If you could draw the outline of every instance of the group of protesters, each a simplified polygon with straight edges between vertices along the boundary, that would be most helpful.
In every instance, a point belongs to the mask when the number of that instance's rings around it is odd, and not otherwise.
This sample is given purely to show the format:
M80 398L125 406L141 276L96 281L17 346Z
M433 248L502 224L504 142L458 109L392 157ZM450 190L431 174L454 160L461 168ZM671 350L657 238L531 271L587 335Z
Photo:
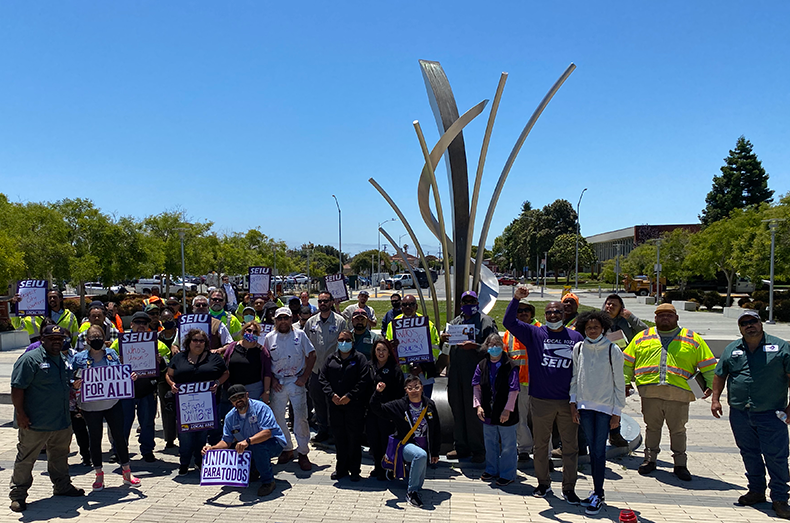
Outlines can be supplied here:
M275 490L273 461L282 466L296 459L301 470L311 471L310 445L334 445L336 458L331 480L361 481L363 443L369 446L374 465L369 477L383 480L407 475L407 502L422 508L421 491L429 464L438 463L442 443L439 413L431 397L436 377L446 372L449 401L453 416L453 447L446 459L485 463L480 479L504 487L516 480L518 463L532 461L537 484L531 495L543 498L551 493L552 454L562 459L562 496L569 504L585 506L587 514L597 514L603 506L607 444L628 446L620 431L620 416L636 382L645 423L644 460L637 472L646 476L656 469L663 424L669 428L675 477L690 482L686 452L686 427L690 402L696 400L692 382L700 383L698 397L712 397L712 415L720 417L723 386L729 384L730 422L747 471L749 492L737 501L744 506L765 501L765 469L769 470L772 505L778 517L788 518L788 433L780 412L788 414L787 393L790 374L790 348L786 342L764 333L757 312L745 309L738 322L742 338L728 346L718 363L700 335L678 325L678 312L668 302L655 308L655 327L650 328L625 308L620 295L610 295L601 310L579 313L579 297L570 293L545 305L545 322L539 322L526 286L518 286L502 320L507 330L501 338L495 321L482 311L474 290L462 294L459 315L448 324L470 326L463 342L426 321L431 357L408 363L398 356L397 323L419 316L415 295L391 294L391 306L380 325L365 290L343 312L329 291L319 293L316 308L306 292L284 304L273 295L237 298L226 280L222 286L192 299L192 311L211 315L209 332L192 328L180 339L177 323L181 305L154 295L131 317L132 332L158 332L158 377L133 376L135 395L132 399L81 402L81 372L92 366L119 366L118 335L122 327L115 313L99 302L90 303L88 317L80 324L64 306L59 291L48 293L50 316L20 318L18 327L28 329L32 344L14 366L11 393L20 434L11 486L12 511L24 511L35 459L44 447L55 495L82 496L85 491L70 484L67 459L73 431L84 465L95 468L94 491L104 488L101 446L103 423L108 423L113 461L120 462L124 485L140 486L130 467L129 437L134 420L138 419L140 453L145 461L154 461L154 422L158 398L166 448L179 447L179 476L199 469L207 450L231 448L252 453L252 479L261 478L260 497ZM178 433L174 402L182 384L208 382L217 399L220 428ZM579 453L589 454L593 489L584 500L575 494Z

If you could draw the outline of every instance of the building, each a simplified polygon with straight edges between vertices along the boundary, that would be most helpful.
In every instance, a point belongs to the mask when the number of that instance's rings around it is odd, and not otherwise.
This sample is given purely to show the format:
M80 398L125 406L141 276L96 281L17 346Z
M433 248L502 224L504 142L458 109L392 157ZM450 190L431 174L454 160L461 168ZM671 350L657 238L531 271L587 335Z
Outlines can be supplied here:
M700 231L700 224L678 224L676 225L638 225L617 230L589 236L585 238L593 249L598 260L594 272L600 272L605 261L613 259L618 255L627 256L633 249L649 240L658 238L665 233L681 228L693 233Z

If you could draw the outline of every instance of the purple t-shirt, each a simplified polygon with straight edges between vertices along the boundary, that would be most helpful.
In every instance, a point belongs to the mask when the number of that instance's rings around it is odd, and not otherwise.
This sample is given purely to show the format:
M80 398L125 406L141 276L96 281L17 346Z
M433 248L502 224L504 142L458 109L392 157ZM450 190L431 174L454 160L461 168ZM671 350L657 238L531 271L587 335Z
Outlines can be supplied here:
M526 347L528 354L530 384L529 395L541 399L553 399L570 400L569 388L572 377L572 357L574 345L578 342L583 341L584 337L576 331L565 328L558 332L550 331L547 326L538 327L522 322L516 318L519 300L513 299L509 304L503 318L503 326Z

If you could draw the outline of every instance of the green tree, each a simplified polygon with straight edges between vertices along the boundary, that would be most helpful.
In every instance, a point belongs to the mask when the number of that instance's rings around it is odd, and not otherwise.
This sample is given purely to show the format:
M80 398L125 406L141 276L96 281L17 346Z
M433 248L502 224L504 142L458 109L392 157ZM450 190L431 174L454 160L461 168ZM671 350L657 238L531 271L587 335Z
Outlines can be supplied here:
M684 229L678 228L670 232L663 234L660 249L660 260L662 267L662 274L668 281L677 282L681 291L684 291L688 280L694 273L693 267L686 262L693 234Z
M550 262L553 260L552 266L566 272L566 282L570 281L571 272L575 270L576 256L576 234L562 234L555 239L554 243L548 253ZM580 267L592 265L598 260L592 248L584 238L579 238L578 246L579 262ZM555 271L555 282L557 277Z
M705 225L709 225L728 216L735 209L743 208L771 202L774 191L768 188L768 175L757 156L753 151L753 144L742 135L737 141L735 149L729 151L728 157L724 159L725 165L720 168L722 174L713 178L713 186L706 198L706 207L700 216L701 222Z
M641 275L647 275L652 277L656 260L656 249L655 245L646 243L638 246L631 251L627 256L621 260L621 264L622 274L634 277Z
M350 263L352 273L357 274L370 274L371 270L375 267L375 262L378 258L376 249L370 249L356 254ZM382 267L388 268L391 262L389 257L386 252L380 251ZM371 262L373 259L373 265Z

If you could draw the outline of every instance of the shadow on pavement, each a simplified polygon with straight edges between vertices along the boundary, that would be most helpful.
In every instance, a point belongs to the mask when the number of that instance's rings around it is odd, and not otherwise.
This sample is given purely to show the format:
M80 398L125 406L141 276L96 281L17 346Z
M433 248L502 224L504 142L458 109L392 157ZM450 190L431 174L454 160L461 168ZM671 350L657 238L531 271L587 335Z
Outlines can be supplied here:
M24 522L33 521L45 521L53 519L68 519L80 516L78 509L89 511L110 505L123 504L140 500L148 497L138 490L123 486L112 486L98 492L89 492L83 497L72 498L55 496L30 502L27 509L21 516L20 521Z
M275 480L276 488L272 493L265 497L259 497L256 492L261 484L259 480L252 483L246 488L223 486L219 492L205 501L206 505L223 508L239 507L238 503L228 504L219 501L223 496L238 494L238 500L242 502L242 506L251 506L255 504L272 500L283 496L284 491L292 488L290 482L283 480Z
M706 477L695 474L695 470L690 470L693 480L688 482L682 481L675 476L673 472L674 464L663 460L657 460L657 469L649 474L648 477L652 477L662 483L691 490L711 490L715 491L730 490L742 490L743 486L731 483L715 478ZM643 459L636 456L630 456L622 459L622 466L631 470L637 470Z

